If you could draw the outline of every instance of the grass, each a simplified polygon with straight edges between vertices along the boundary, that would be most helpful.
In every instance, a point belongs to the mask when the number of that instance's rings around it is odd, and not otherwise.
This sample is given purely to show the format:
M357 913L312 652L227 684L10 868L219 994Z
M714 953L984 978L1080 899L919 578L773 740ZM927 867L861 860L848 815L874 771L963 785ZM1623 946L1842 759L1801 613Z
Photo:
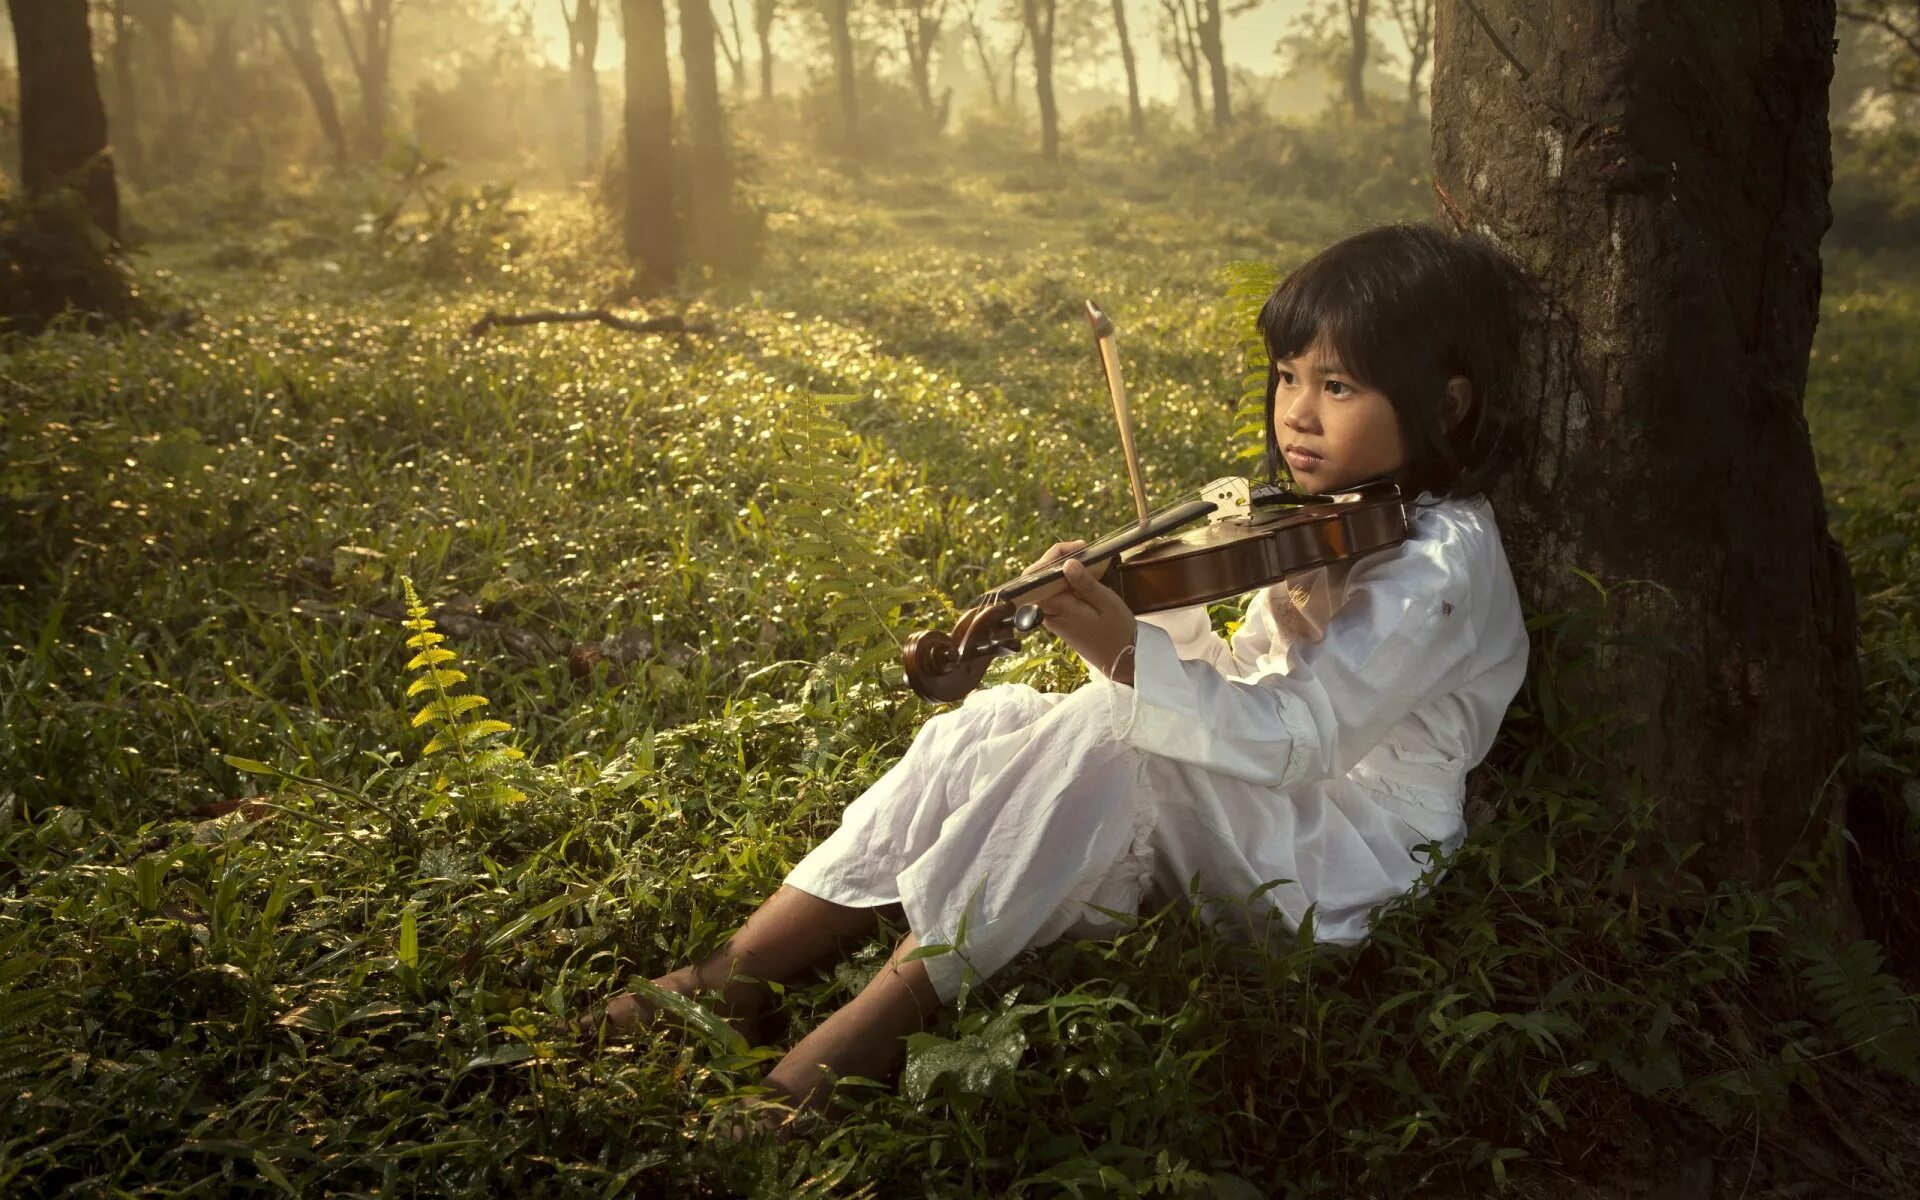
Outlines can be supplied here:
M1913 1076L1911 1003L1874 959L1835 956L1797 937L1795 884L1654 912L1619 884L1645 808L1595 791L1577 715L1553 707L1553 679L1585 646L1580 613L1536 615L1536 673L1482 779L1497 811L1429 897L1388 908L1369 947L1335 954L1300 940L1247 956L1163 912L1113 944L1061 943L1028 956L919 1042L900 1088L848 1080L841 1130L819 1146L726 1154L701 1136L705 1114L780 1053L707 1030L595 1061L559 1052L546 1022L715 947L898 755L929 710L896 688L892 637L928 625L1054 540L1122 522L1132 508L1079 302L1093 295L1118 321L1148 485L1155 497L1233 468L1241 360L1223 270L1242 258L1287 265L1386 210L1355 213L1094 158L1056 175L992 162L872 170L857 178L769 148L755 163L768 258L748 281L714 281L690 305L714 336L637 338L586 325L465 334L483 311L586 303L616 290L620 265L585 205L564 195L500 204L438 243L364 234L339 196L288 197L159 231L142 271L205 314L186 334L57 332L8 344L0 364L0 1086L0 1190L12 1194L913 1194L1334 1195L1487 1185L1653 1103L1738 1131L1843 1067L1862 1089ZM1869 695L1865 785L1920 809L1916 660L1919 378L1905 333L1920 315L1920 270L1836 255L1809 377L1807 420L1860 596ZM467 682L527 758L475 773L423 755L401 577L414 581ZM858 990L887 949L881 942L781 995L794 1035ZM1071 656L1041 642L1000 674L1063 689L1079 679Z

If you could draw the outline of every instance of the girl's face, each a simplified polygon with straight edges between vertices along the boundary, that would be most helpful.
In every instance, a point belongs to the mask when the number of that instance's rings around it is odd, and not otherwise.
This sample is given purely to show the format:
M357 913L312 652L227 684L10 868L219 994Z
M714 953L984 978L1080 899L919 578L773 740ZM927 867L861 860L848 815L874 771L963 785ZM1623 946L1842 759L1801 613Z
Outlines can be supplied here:
M1406 466L1407 457L1397 413L1385 393L1364 386L1336 360L1324 339L1319 339L1297 357L1277 360L1278 378L1274 405L1275 435L1296 483L1313 492L1332 492L1375 477L1396 475Z

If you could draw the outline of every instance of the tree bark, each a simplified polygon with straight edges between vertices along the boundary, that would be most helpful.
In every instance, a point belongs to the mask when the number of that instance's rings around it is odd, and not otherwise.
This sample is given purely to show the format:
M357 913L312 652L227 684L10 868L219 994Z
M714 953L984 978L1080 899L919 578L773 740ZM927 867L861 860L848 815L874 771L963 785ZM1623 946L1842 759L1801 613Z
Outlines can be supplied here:
M773 98L773 60L770 41L771 31L777 13L776 0L755 0L755 25L759 54L762 99L770 102Z
M1546 302L1526 337L1513 470L1493 496L1522 596L1539 610L1567 610L1593 595L1576 566L1612 584L1592 688L1640 726L1599 768L1621 796L1645 788L1673 845L1702 845L1689 867L1704 879L1767 883L1816 836L1844 822L1845 796L1829 784L1857 741L1859 689L1854 601L1847 563L1829 529L1801 405L1822 280L1819 241L1829 221L1830 149L1827 120L1834 0L1756 0L1704 6L1655 0L1441 0L1436 19L1433 140L1442 219L1487 232L1534 273Z
M18 61L22 183L29 193L41 195L73 187L95 225L117 242L121 239L119 200L107 121L94 64L86 0L8 0Z
M1137 142L1144 139L1145 133L1144 115L1140 97L1135 58L1127 27L1123 0L1111 0L1117 35L1127 82L1129 113L1129 128L1132 139Z
M348 157L346 134L339 115L334 95L319 52L311 15L311 0L284 0L281 12L271 14L269 18L274 32L295 68L309 99L327 142L336 167L345 167Z
M1344 0L1349 26L1350 48L1346 74L1346 87L1350 106L1356 118L1363 119L1369 116L1364 79L1368 48L1368 18L1369 0Z
M583 178L590 178L597 173L603 153L603 117L597 72L595 68L600 32L599 0L577 0L571 11L562 4L562 13L568 33L570 77L581 107L583 136Z
M847 154L857 154L860 146L858 100L856 86L854 48L850 25L851 0L827 0L824 10L829 24L842 118L842 130Z
M679 265L679 237L674 214L672 176L672 115L664 0L622 0L625 34L625 245L642 287L651 290L672 285Z
M1213 103L1213 118L1216 129L1224 129L1231 123L1232 117L1229 89L1229 77L1224 52L1223 19L1219 0L1200 0L1197 28L1198 43L1209 69Z
M1057 162L1059 146L1058 114L1053 85L1053 46L1056 0L1022 0L1023 19L1031 48L1035 75L1036 95L1041 124L1042 158L1047 163Z
M679 0L681 54L691 147L688 157L692 189L691 232L695 251L710 252L724 233L731 209L731 182L727 135L718 82L715 24L708 0Z

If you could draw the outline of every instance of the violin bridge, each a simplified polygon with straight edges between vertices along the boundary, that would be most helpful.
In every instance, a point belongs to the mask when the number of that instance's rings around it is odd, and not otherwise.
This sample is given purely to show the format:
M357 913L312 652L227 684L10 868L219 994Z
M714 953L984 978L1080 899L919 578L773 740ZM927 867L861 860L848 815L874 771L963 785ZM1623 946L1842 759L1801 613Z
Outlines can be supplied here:
M1214 504L1214 511L1207 516L1210 523L1247 516L1250 506L1250 493L1248 481L1240 477L1223 477L1205 484L1199 491L1200 498Z

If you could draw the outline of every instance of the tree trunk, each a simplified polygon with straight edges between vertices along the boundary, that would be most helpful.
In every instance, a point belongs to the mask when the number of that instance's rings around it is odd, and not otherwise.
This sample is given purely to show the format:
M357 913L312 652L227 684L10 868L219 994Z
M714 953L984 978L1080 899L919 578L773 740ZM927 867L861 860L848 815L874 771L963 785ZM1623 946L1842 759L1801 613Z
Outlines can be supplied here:
M600 33L600 17L599 0L578 0L570 12L563 4L562 13L568 33L570 77L581 109L583 137L582 145L583 177L589 179L597 173L603 153L603 119L600 93L595 65Z
M1410 63L1407 90L1407 119L1409 123L1417 121L1421 114L1421 96L1422 92L1420 76L1425 65L1426 45L1410 46Z
M690 139L691 235L695 250L709 255L724 234L731 207L731 186L727 136L717 74L715 22L707 0L679 0L681 54Z
M1821 286L1820 238L1830 219L1828 107L1834 0L1765 0L1705 6L1646 0L1441 0L1436 23L1433 123L1436 187L1444 220L1486 231L1534 273L1548 305L1526 337L1513 469L1493 497L1522 597L1543 612L1585 603L1592 594L1574 567L1609 582L1608 635L1590 679L1607 706L1645 723L1599 767L1623 796L1643 786L1674 845L1702 844L1690 867L1706 879L1768 884L1787 861L1809 850L1802 835L1832 832L1844 819L1844 795L1828 785L1857 740L1859 690L1854 602L1847 562L1829 530L1801 405Z
M721 50L728 62L731 82L731 89L736 96L744 95L746 88L745 57L743 36L738 15L737 0L727 0L728 16L727 30L718 39Z
M850 26L851 0L827 0L825 10L829 23L842 117L843 136L848 154L857 154L860 145L858 101L856 87L854 49Z
M75 189L94 224L118 243L121 237L119 202L106 116L95 70L86 0L9 0L18 64L22 184L30 194L45 194L67 187Z
M763 101L771 101L774 95L773 80L773 60L770 42L771 31L776 15L776 0L755 0L755 24L758 47L762 97Z
M169 154L161 159L162 173L179 144L183 111L177 63L177 5L175 0L152 0L147 9L153 19L153 39L163 112L158 122L160 144L168 148Z
M1127 81L1130 136L1137 142L1145 137L1144 114L1140 98L1135 58L1127 27L1123 0L1112 0L1112 7L1120 50Z
M1197 30L1200 49L1208 65L1212 92L1214 125L1218 129L1225 129L1232 121L1228 71L1224 52L1223 19L1219 0L1201 0L1201 12Z
M277 13L272 18L272 28L300 78L328 144L335 167L345 167L348 157L346 135L318 48L311 15L311 0L285 0L283 17Z
M1059 147L1058 115L1053 86L1053 41L1056 0L1022 0L1022 10L1035 71L1036 96L1041 124L1041 149L1043 161L1050 163L1057 162Z
M1193 111L1195 133L1201 132L1206 126L1205 101L1201 90L1199 69L1202 58L1195 26L1198 20L1189 5L1199 0L1159 0L1168 26L1168 43L1182 72Z
M975 49L979 64L987 82L992 106L998 111L1002 103L998 86L998 81L986 43L975 13L970 7L966 13L966 20L970 38Z
M393 32L396 15L395 0L360 0L361 27L357 41L342 0L332 0L342 37L361 87L363 130L367 155L377 158L384 150L389 101L390 71Z
M1346 88L1350 105L1356 118L1363 119L1369 115L1365 91L1364 78L1368 47L1368 16L1369 0L1344 0L1349 22L1350 50L1346 74Z
M622 0L625 34L625 245L642 287L652 291L672 285L678 270L679 239L674 215L672 176L672 115L664 0Z
M113 136L117 156L122 162L129 178L142 183L145 179L144 164L139 133L139 109L134 77L130 17L127 0L113 0L112 15L114 33L113 58L116 113Z

